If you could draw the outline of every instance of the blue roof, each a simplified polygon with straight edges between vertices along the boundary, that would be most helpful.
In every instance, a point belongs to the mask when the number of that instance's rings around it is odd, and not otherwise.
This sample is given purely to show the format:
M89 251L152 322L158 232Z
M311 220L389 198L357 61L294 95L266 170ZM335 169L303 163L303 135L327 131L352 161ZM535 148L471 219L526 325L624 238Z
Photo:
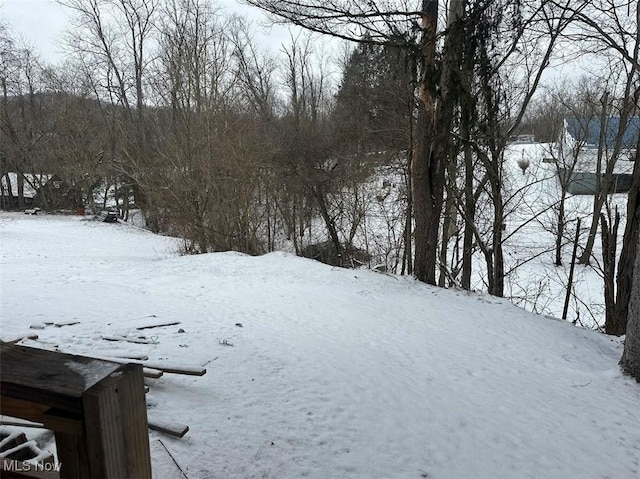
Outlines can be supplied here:
M599 118L566 118L565 121L567 132L577 141L584 144L585 147L597 148L600 141L601 122ZM637 147L640 130L640 116L630 117L622 138L622 147L626 149L634 149ZM613 148L620 126L620 117L609 117L605 123L605 144L606 148Z

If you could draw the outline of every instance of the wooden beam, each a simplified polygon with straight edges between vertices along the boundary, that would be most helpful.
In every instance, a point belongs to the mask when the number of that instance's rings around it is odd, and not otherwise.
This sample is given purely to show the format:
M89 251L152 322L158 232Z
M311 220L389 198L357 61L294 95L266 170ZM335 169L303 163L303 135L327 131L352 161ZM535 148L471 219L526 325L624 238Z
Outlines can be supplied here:
M31 421L20 418L7 415L0 415L0 425L13 426L21 427L44 428L43 424L41 423Z
M0 396L0 404L3 416L5 415L22 418L31 421L41 423L44 415L50 408L49 406L32 402L27 400L17 399L10 397Z
M16 344L21 341L27 339L31 340L35 340L38 339L38 334L28 333L20 335L11 337L7 337L0 340L0 343L11 344Z
M148 360L148 355L141 353L137 353L129 351L111 350L102 350L102 348L99 352L101 357L121 358L141 360L141 361ZM76 354L81 354L80 352Z
M81 415L74 415L60 410L50 409L44 413L42 423L45 428L53 431L57 431L68 434L77 436L81 436L85 433L84 428L83 420Z
M86 430L87 451L91 462L91 477L122 478L151 478L151 465L149 447L148 427L142 368L136 365L123 365L121 374L112 374L89 389L83 396L83 404L86 417L93 421L92 427Z
M103 378L118 371L122 365L95 360L91 358L66 354L23 346L1 344L0 349L0 396L10 398L50 407L77 414L82 414L82 394ZM1 407L4 413L4 401ZM39 417L33 420L41 422ZM28 419L33 417L18 416Z
M163 376L163 371L157 369L149 368L145 368L147 367L143 368L143 373L144 377L152 379L157 379Z
M178 424L168 420L162 418L151 416L148 421L149 429L164 433L170 435L174 437L181 438L189 431L189 427L186 425Z
M4 453L6 451L14 448L21 444L27 442L27 438L23 432L15 433L11 433L7 430L5 428L2 432L2 436L0 442L0 452Z
M43 422L37 422L26 420L18 417L4 416L0 417L0 424L8 426L48 429L53 431L56 430L70 434L80 436L84 434L82 419L72 417L58 416L54 410L49 410L43 414Z
M155 344L157 341L145 338L139 337L141 338L131 338L123 336L115 335L102 335L101 338L108 341L121 341L128 342L136 344Z
M133 359L97 356L86 356L91 358L123 364L135 364L143 366L145 369L145 376L151 378L161 377L162 372L177 374L200 376L206 374L206 368L195 366L197 367L179 365L172 363L166 363L162 361L146 361ZM154 377L154 374L159 371L160 375Z
M140 330L149 329L168 326L176 325L180 324L180 321L172 320L157 320L155 321L151 321L135 326L135 329Z
M21 346L4 345L0 346L0 392L2 397L0 413L13 415L40 422L54 430L58 457L61 464L60 477L64 479L79 479L93 477L107 479L151 479L151 471L143 371L140 365L116 363Z
M151 362L149 361L139 362L139 363L146 367L160 370L166 373L199 376L203 376L206 372L206 368L196 366L196 367L178 365L176 364L166 363L159 361Z

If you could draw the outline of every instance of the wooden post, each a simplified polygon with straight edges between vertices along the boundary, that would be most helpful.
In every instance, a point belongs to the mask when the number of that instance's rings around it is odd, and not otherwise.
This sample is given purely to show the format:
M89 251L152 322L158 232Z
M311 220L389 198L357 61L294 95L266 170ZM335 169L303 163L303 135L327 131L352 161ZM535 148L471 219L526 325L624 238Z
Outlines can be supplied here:
M143 375L141 365L112 363L106 361L19 346L1 344L0 349L0 411L5 414L43 423L45 427L54 431L60 465L60 478L148 479L152 478Z

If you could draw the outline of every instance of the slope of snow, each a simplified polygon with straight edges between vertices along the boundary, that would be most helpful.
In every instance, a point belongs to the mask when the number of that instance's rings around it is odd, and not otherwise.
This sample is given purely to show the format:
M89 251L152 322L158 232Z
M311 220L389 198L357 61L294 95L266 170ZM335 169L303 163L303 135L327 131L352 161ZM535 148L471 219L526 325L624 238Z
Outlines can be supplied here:
M188 257L177 256L178 240L154 235L126 225L110 225L66 217L0 214L0 290L1 336L5 338L31 331L40 337L24 344L96 355L114 351L144 353L152 360L207 367L205 377L169 375L149 382L148 406L151 413L191 426L188 435L177 440L152 432L152 438L160 438L189 478L570 478L635 478L640 476L640 385L621 375L617 365L622 349L618 341L555 319L537 317L497 298L429 287L407 278L335 268L279 252L256 258L230 252ZM156 344L113 343L102 340L102 335L128 332L153 318L177 321L181 324L144 331ZM154 457L155 477L176 477L168 461ZM78 325L55 327L44 323L78 321Z

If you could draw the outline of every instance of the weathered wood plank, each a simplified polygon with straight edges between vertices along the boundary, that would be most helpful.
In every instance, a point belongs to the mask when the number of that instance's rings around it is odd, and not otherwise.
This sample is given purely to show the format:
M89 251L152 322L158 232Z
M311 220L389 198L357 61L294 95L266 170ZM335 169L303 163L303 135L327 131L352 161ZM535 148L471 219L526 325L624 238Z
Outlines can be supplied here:
M110 479L151 479L151 469L143 373L141 365L112 363L91 358L19 346L1 345L1 413L15 415L40 422L54 430L58 455L61 465L60 477L66 479L79 479L91 477Z
M27 442L27 438L23 432L13 432L5 428L0 428L0 453L4 453L4 452L14 448L21 444Z
M16 446L10 449L3 451L0 455L2 459L18 461L23 464L28 461L33 464L50 464L54 463L54 457L49 451L42 451L34 440L30 440L17 444Z
M162 361L152 361L132 359L97 356L87 356L96 359L115 362L121 364L135 364L143 366L146 377L155 378L162 376L162 372L176 374L200 376L206 374L206 368L200 367L184 366Z
M34 340L38 339L38 335L33 333L26 333L20 335L8 337L3 337L5 338L0 339L0 343L11 344L15 344L23 340Z
M30 401L10 397L0 396L0 404L3 416L5 415L22 418L31 421L41 423L44 415L50 408L49 406L41 404L34 403Z
M144 365L143 361L138 360L119 357L102 356L87 354L83 354L82 357L93 359L95 360L109 362L122 365L127 364L140 364ZM148 378L155 379L159 378L163 376L163 372L164 371L152 368L148 368L143 366L143 375ZM67 351L68 355L70 353Z
M148 420L148 425L149 429L167 433L176 437L183 437L190 428L186 425L178 424L166 419L155 416L151 416ZM18 418L3 416L0 422L4 425L23 427L40 428L46 428L44 424L30 421L26 421ZM149 388L145 385L145 394L148 392Z
M181 438L189 431L188 425L178 424L164 418L151 415L148 420L149 429L157 431L176 437Z
M112 350L99 350L100 357L120 358L121 359L134 359L143 361L148 359L148 355L142 353L138 353L130 351ZM90 353L89 356L93 356Z
M43 414L43 424L45 428L50 430L78 436L82 436L84 433L84 425L82 416L68 413L64 411L54 409L50 409Z
M120 478L151 478L151 465L149 448L148 428L142 369L139 365L124 365L119 373L113 374L96 384L83 395L83 404L86 417L92 418L92 428L87 428L86 439L88 456L91 463L91 477Z
M143 373L144 377L152 379L157 379L163 376L163 371L161 370L150 368L145 368L147 367L143 368Z
M78 479L95 477L92 476L85 438L81 436L72 435L57 431L54 431L58 459L61 465L60 474L61 478L76 478Z
M36 422L27 420L17 417L6 415L0 415L0 425L23 427L43 428L43 424Z
M159 361L154 362L146 361L141 363L142 365L149 368L156 369L160 370L166 373L178 374L185 375L202 376L207 373L206 368L195 366L197 367L186 366L169 363L166 363Z
M81 356L77 356L23 346L1 344L0 349L0 393L3 397L27 401L79 414L83 411L81 399L84 392L104 377L118 370L121 366L115 363L108 363ZM31 417L19 416L31 419ZM4 402L2 408L4 413Z
M140 330L156 328L168 326L176 325L180 324L180 321L172 320L157 320L153 321L150 321L136 325L135 324L135 329Z
M115 335L102 335L101 338L107 341L119 341L128 342L136 344L154 344L158 342L151 339L143 338L131 338L123 336Z

